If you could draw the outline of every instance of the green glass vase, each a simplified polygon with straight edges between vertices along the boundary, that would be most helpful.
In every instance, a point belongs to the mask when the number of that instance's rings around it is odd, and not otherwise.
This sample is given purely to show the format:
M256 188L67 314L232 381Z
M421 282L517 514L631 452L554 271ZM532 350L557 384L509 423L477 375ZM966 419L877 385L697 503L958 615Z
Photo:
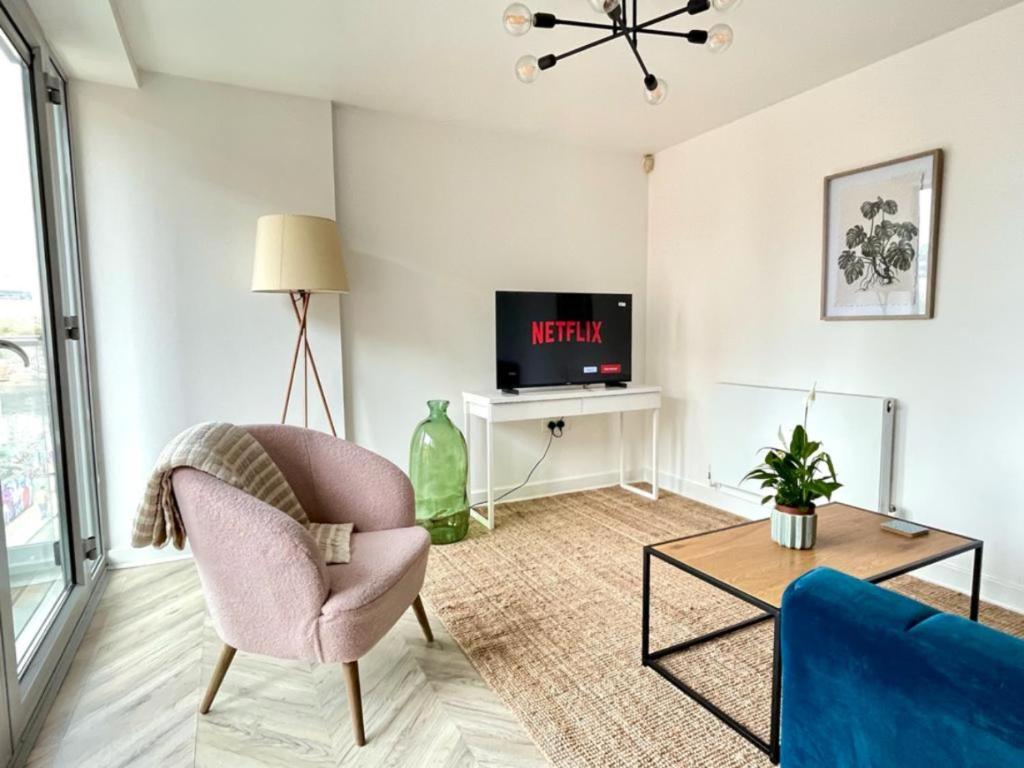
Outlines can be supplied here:
M433 544L445 544L459 541L467 535L469 522L469 509L466 493L468 459L465 439L459 429L451 422L446 413L449 402L445 400L429 400L429 416L418 424L413 434L410 450L410 477L415 493L416 522L428 530Z

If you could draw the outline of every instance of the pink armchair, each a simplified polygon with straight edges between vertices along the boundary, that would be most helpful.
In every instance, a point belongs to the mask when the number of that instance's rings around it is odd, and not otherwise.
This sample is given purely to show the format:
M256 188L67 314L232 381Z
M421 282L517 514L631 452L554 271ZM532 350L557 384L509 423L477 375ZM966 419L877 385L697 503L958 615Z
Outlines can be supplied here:
M356 744L365 745L358 662L411 605L428 642L434 640L418 593L424 580L430 542L428 532L414 525L414 498L410 483L401 469L372 452L325 434L291 426L247 426L285 475L312 522L354 522L349 564L325 565L310 535L300 524L282 512L204 473L189 468L175 471L172 481L209 609L224 646L199 710L206 715L237 649L281 658L343 664Z

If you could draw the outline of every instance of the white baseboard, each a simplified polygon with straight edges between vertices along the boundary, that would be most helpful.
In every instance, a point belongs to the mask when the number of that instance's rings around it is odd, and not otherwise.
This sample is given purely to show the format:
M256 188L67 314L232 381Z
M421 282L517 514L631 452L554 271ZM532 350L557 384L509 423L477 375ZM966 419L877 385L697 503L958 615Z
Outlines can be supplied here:
M178 550L171 546L160 549L150 547L138 549L130 547L113 548L107 551L108 569L122 569L192 559L192 554L187 544L184 550Z
M756 503L740 497L728 491L715 488L704 483L660 472L659 476L662 487L683 496L733 513L749 519L755 519L768 516L768 511ZM966 564L950 560L914 571L913 575L924 580L964 594L970 594L972 575L970 559L972 555L959 556ZM1024 586L984 573L984 562L980 594L983 601L1018 612L1024 612Z
M969 594L972 580L972 571L970 566L951 561L945 561L914 572L914 575L922 579L964 594ZM984 574L984 562L981 589L981 600L1019 613L1024 613L1024 587L996 576ZM961 556L970 564L971 554Z
M768 510L757 503L738 494L662 471L658 473L661 488L749 519L767 518ZM505 503L617 485L619 477L615 470L604 472L531 482L499 503ZM187 546L183 552L170 547L159 550L153 549L114 548L108 551L108 566L112 569L128 568L189 559L193 556ZM948 561L915 571L914 575L932 583L966 594L970 593L971 573L970 566ZM1024 586L983 573L981 594L984 601L1018 612L1024 612ZM637 479L650 481L652 474L650 468L637 472L626 472L632 483ZM486 503L485 490L472 490L471 503L475 505ZM515 485L507 485L495 488L495 495L499 496Z
M539 481L529 483L500 502L505 503L605 487L618 484L619 480L618 470ZM486 504L486 491L481 489L471 491L470 500L472 505ZM494 488L494 493L496 498L516 486L512 484ZM627 478L633 476L632 472L627 472Z
M603 472L541 481L531 482L505 499L501 503L518 501L610 486L618 484L618 471ZM108 567L112 569L121 569L191 559L192 555L187 545L185 549L180 551L169 546L162 549L122 547L109 549L107 553ZM471 493L471 500L474 505L487 502L485 490L476 490ZM506 485L494 488L496 497L516 486ZM627 477L633 476L627 472Z

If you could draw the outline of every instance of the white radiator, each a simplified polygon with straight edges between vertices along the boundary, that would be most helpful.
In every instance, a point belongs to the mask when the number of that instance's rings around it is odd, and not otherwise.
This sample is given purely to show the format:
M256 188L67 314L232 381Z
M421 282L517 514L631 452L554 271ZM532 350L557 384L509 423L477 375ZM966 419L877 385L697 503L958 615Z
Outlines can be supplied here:
M810 439L822 442L822 446L833 458L838 480L845 486L833 496L833 500L887 514L894 511L890 500L893 453L894 422L897 402L894 398L819 392L811 407L807 426ZM741 478L760 461L759 448L779 445L779 426L788 437L793 427L803 421L807 391L719 382L714 387L710 480L714 487L736 491L753 500L760 500L759 483L751 481L740 485Z

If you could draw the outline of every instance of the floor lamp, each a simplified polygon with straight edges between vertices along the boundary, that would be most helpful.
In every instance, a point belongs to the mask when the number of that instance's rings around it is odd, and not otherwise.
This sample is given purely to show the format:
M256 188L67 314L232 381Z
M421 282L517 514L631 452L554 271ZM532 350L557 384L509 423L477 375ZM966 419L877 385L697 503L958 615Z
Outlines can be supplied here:
M298 333L293 353L281 420L282 425L286 421L300 354L302 354L304 425L308 427L308 388L310 370L320 396L332 434L338 436L308 338L308 321L311 296L315 293L347 293L349 289L336 223L330 219L304 215L276 214L258 218L252 285L253 292L287 293L298 325Z

